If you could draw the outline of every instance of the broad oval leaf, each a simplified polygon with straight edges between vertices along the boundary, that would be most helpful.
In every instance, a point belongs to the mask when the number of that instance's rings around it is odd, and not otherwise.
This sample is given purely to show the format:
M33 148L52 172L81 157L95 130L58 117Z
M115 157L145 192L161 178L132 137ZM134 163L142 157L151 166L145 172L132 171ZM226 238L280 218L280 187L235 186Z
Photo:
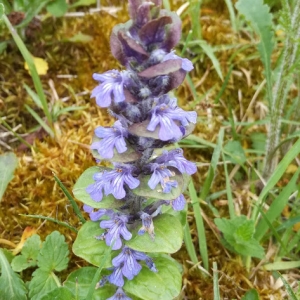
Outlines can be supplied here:
M104 195L102 200L98 202L94 201L86 191L87 187L95 182L93 178L93 175L104 170L111 170L108 168L94 166L89 168L83 172L79 178L74 186L73 191L74 196L83 203L95 208L109 208L111 209L116 208L123 205L124 203L123 202L119 200L115 200L115 199L112 195L106 196Z
M56 288L48 293L39 300L75 300L75 299L71 291L64 287L60 287Z
M178 251L182 246L183 234L183 229L181 224L179 220L175 217L171 215L167 214L163 214L153 219L155 235L155 238L153 241L147 232L143 235L138 235L139 226L137 227L133 233L133 236L131 240L125 242L127 246L135 250L143 252L154 253L174 253Z
M102 157L97 150L93 150L91 151L93 156L98 159L103 160L108 160L112 162L118 162L125 163L134 161L138 160L141 156L141 154L135 151L133 147L127 143L126 142L127 149L128 150L120 154L115 148L114 150L114 154L112 158L111 159L107 159ZM93 137L93 142L96 142L102 140L96 136Z
M90 263L94 265L99 266L104 258L107 250L109 248L106 244L105 241L96 239L96 237L101 235L105 230L101 229L98 222L88 221L81 227L72 248L74 254L84 259ZM111 259L110 255L109 255L105 264L104 267L111 267Z
M64 284L64 286L70 290L76 296L78 300L85 300L87 295L90 288L91 283L97 270L97 267L83 267L71 273L68 277ZM115 294L116 288L111 285L107 285L94 291L92 300L101 300L106 299ZM100 280L102 275L100 275L99 280Z
M14 172L18 164L18 160L16 156L13 152L10 152L0 155L0 168L1 172L0 179L0 203L2 198L2 197L7 187L9 182L12 180Z
M133 295L140 298L144 300L158 300L156 299L170 300L174 299L180 293L182 281L182 277L178 267L177 262L173 259L169 257L163 256L158 256L154 258L155 265L158 271L157 273L150 271L147 267L143 267L140 273L132 280L126 282L123 288L128 294Z
M141 175L137 178L140 180L140 184L136 189L132 190L133 193L139 196L152 198L164 200L172 200L177 198L181 194L182 194L185 184L184 179L182 175L177 169L173 168L168 168L173 171L174 171L175 175L169 179L177 181L178 185L177 187L172 187L171 192L169 193L164 193L163 194L162 189L160 182L153 191L148 185L149 180L151 176L152 175Z
M162 213L164 213L172 215L177 218L180 222L183 228L186 224L187 220L187 205L185 205L184 209L180 211L175 211L172 207L171 205L166 206L165 204L162 208Z

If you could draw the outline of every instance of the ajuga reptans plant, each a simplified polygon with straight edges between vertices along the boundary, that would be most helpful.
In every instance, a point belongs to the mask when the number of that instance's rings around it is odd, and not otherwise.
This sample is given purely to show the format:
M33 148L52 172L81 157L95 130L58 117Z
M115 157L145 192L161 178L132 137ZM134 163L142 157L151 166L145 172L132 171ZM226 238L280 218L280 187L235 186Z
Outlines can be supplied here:
M196 165L184 158L182 149L178 149L173 144L190 134L195 126L197 118L196 112L184 110L177 106L177 99L169 94L183 82L187 72L193 69L192 63L187 59L177 56L174 49L181 37L181 21L176 14L160 8L162 1L129 0L129 13L132 20L114 27L110 39L111 53L124 66L124 70L110 70L100 74L93 74L93 78L99 83L91 93L98 106L106 108L112 117L116 120L112 127L96 127L91 149L97 161L105 160L111 163L111 168L96 166L85 171L78 180L73 191L76 197L84 203L84 209L89 215L92 222L88 222L82 227L94 226L97 222L98 234L90 237L98 242L98 247L94 250L96 255L103 255L104 249L110 247L111 255L98 285L100 289L115 286L114 294L107 298L111 300L126 299L173 299L181 291L181 267L167 254L177 252L182 245L183 228L185 221L186 202L183 193L188 183L191 174L196 173ZM83 253L77 250L75 254L85 257Z

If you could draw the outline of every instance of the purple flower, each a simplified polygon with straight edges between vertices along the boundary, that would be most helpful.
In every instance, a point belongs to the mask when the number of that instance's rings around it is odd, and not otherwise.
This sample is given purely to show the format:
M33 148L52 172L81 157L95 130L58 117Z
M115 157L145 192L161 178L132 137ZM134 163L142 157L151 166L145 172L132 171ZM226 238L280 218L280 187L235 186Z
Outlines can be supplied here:
M112 284L117 285L115 286L122 287L124 285L124 281L122 272L122 268L120 267L116 268L115 267L113 273L108 276L107 275L107 280Z
M156 158L155 162L162 164L160 163L165 163L166 166L171 166L176 168L182 173L186 173L190 175L194 174L197 170L197 168L195 164L185 159L183 155L183 150L179 148L169 151L165 150L162 155Z
M157 104L151 111L151 118L146 130L153 131L156 129L157 125L160 125L159 134L159 139L163 141L171 140L173 139L178 140L182 138L183 134L178 123L181 123L182 126L188 126L190 122L196 124L197 116L196 112L192 111L185 111L178 107L176 98L169 98L163 95L162 102L160 98Z
M111 219L109 220L104 220L100 222L100 227L104 229L107 229L107 233L105 235L106 244L109 246L113 245L112 246L112 250L116 250L121 248L122 246L121 236L126 240L130 240L132 236L132 235L128 230L126 226L126 224L128 221L128 217L124 215L113 214L115 215L111 215Z
M149 257L144 253L133 250L125 246L120 254L112 260L112 262L113 266L117 267L121 266L123 275L128 279L131 280L139 273L142 268L140 264L136 261L139 260L144 260Z
M157 184L160 183L164 193L169 193L172 187L177 187L177 182L173 180L169 180L171 176L175 176L175 173L169 170L165 164L164 164L153 163L149 164L151 168L152 174L148 182L148 185L152 190L156 188Z
M104 158L112 159L114 153L114 147L120 153L124 153L127 149L126 143L124 138L127 138L128 134L127 130L123 127L120 121L116 121L111 128L100 127L96 128L95 133L96 137L101 138L101 140L92 143L91 148L97 150L100 155Z
M90 218L92 221L96 221L100 219L102 216L106 215L108 210L106 209L99 209L99 210L94 212L94 208L89 206L85 204L84 204L83 208L85 212L89 213Z
M186 202L186 201L184 197L182 193L179 197L171 201L171 204L174 210L176 211L180 211L184 209Z
M112 194L116 199L121 199L125 197L126 193L124 186L124 182L128 185L130 189L135 189L141 182L130 174L134 171L135 167L131 165L127 164L115 164L115 169L111 171L105 171L98 173L94 174L93 178L96 182L93 184L88 186L86 190L91 196L92 199L96 201L101 201L103 197L103 188L106 195Z
M185 58L182 58L178 56L174 53L176 51L172 51L163 57L162 63L163 62L168 60L177 59L181 59L182 63L182 65L181 66L184 71L188 72L192 70L194 68L192 62L189 60Z
M145 261L150 270L154 272L157 272L155 265L150 257L148 256L144 253L130 249L129 247L125 246L120 254L112 260L113 267L117 267L122 266L122 271L124 276L130 280L134 278L134 276L138 275L138 274L142 268L140 264L136 260L142 261L140 260Z
M143 213L140 218L141 218L142 222L142 226L139 230L138 233L139 235L143 235L145 232L149 232L148 233L153 240L154 240L155 236L154 230L154 226L152 218L152 216L146 213Z
M105 175L106 171L102 172L93 174L93 178L96 182L94 184L90 185L86 188L86 192L89 193L92 199L97 202L101 201L103 197L103 191L105 184L105 180L101 178Z
M97 105L101 107L110 107L112 100L112 96L116 104L125 100L124 89L124 85L126 80L128 76L128 72L124 71L120 72L116 70L111 70L100 74L94 73L93 78L101 83L100 85L95 88L92 92L91 97L95 97Z
M116 292L113 296L107 299L108 300L133 300L127 296L126 295L122 289L122 288L119 287Z

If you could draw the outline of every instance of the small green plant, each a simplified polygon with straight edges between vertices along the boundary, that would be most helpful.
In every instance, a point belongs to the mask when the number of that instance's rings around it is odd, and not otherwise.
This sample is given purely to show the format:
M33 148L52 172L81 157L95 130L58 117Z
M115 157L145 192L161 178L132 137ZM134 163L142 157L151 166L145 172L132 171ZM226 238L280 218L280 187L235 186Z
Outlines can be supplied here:
M224 218L219 219L215 219L215 223L220 231L223 233L223 242L226 248L240 255L245 256L251 256L256 257L262 259L265 255L263 247L259 243L254 237L255 229L255 224L253 220L248 220L246 216L242 215L241 216L237 216L229 220Z

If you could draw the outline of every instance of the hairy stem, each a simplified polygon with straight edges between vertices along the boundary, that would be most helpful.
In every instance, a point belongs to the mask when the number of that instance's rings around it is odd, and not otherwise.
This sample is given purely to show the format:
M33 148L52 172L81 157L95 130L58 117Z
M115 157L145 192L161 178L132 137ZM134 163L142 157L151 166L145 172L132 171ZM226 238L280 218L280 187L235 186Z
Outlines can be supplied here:
M287 36L284 47L283 53L283 57L275 84L274 89L273 97L270 109L270 125L267 137L266 148L265 169L264 167L263 177L267 180L276 168L278 161L278 154L276 154L276 149L278 146L280 138L281 117L291 82L291 70L295 62L299 43L297 41L300 36L300 1L297 1L291 21L291 28L292 32L291 36Z

